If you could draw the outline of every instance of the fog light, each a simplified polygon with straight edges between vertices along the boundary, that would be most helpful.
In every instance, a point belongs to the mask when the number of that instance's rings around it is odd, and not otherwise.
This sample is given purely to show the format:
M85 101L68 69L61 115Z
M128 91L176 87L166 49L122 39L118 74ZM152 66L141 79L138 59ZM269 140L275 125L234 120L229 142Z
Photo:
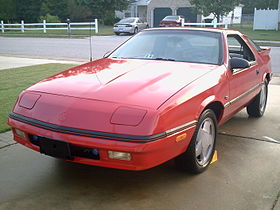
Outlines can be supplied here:
M25 137L25 132L15 128L14 130L16 134L17 135L25 139L26 135Z
M99 155L99 153L98 149L93 149L92 148L91 153L95 156Z
M130 161L131 159L131 155L130 153L122 152L112 151L108 151L109 158L114 159L123 160Z

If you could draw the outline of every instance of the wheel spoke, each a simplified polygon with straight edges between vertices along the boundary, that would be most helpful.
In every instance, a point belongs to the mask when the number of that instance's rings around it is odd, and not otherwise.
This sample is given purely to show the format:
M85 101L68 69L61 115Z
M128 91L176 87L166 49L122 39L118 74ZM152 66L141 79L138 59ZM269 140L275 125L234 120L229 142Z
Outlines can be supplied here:
M202 146L201 133L198 137L198 141L196 143L196 148L195 146L196 152L196 157L200 156L202 152Z
M267 94L266 96L266 86L264 85L261 90L260 95L260 102L259 107L260 105L260 109L262 112L265 106Z
M211 123L209 121L205 121L203 124L203 128L202 126L203 131L207 133L208 134L210 134L211 130L210 126L211 128Z
M196 145L196 157L199 157L201 154L203 150L201 142L200 143Z
M199 164L203 165L208 162L211 155L212 150L211 147L213 147L214 139L214 127L213 122L210 118L206 119L205 120L201 125L197 135L196 146L196 157Z

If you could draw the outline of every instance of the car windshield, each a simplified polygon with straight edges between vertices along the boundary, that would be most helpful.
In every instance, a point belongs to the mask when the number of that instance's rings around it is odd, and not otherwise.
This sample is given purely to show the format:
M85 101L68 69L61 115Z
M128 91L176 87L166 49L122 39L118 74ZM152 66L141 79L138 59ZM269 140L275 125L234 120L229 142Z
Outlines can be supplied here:
M191 30L173 30L150 30L142 32L135 36L129 40L119 48L114 51L109 57L111 58L128 59L139 59L162 60L186 62L202 63L215 64L220 64L222 57L221 38L221 34L216 32L212 32Z
M174 20L172 21L177 20L179 19L179 16L166 16L163 20L165 21Z
M135 18L125 18L127 19L123 19L118 22L119 23L121 24L126 23L131 23L135 22Z

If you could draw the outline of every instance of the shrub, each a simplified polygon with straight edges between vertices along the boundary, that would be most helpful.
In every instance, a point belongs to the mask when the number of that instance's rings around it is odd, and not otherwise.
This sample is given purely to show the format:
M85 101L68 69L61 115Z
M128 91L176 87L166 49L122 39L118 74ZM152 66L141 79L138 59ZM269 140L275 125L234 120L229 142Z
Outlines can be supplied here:
M43 22L43 20L46 20L47 23L60 23L61 22L58 16L56 16L50 15L49 13L44 16L40 16L39 20L41 21L39 22Z

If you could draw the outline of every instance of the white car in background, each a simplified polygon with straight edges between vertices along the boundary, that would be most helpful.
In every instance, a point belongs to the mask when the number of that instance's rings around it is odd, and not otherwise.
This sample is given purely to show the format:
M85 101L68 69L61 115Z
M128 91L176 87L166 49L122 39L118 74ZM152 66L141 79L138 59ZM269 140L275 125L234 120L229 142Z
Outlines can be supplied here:
M142 30L149 27L147 23L140 20L140 18L136 17L129 17L131 18L126 18L121 20L117 23L115 24L113 29L115 34L118 35L121 33L135 34Z

